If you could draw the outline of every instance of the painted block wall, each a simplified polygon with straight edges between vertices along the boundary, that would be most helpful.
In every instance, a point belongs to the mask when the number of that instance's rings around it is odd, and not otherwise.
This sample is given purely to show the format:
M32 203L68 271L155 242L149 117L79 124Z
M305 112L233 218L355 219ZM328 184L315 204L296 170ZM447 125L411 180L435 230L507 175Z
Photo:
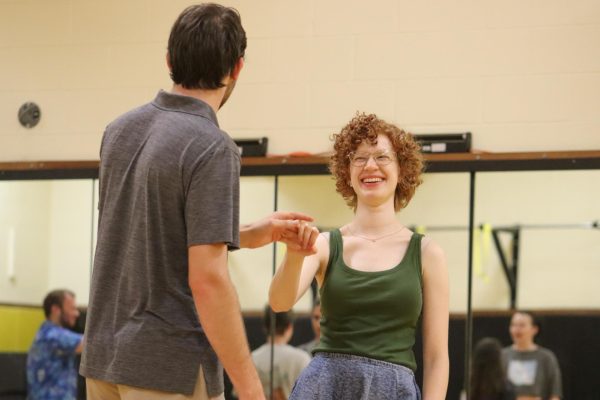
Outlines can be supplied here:
M393 0L310 0L297 2L274 0L240 0L222 2L239 10L248 35L246 64L231 100L219 114L220 125L235 138L269 136L269 153L283 154L295 151L323 152L330 149L330 137L358 110L372 112L415 133L472 132L474 148L489 152L600 149L600 3L594 0L425 1ZM152 98L158 90L171 88L164 57L170 25L189 1L139 0L93 2L85 0L0 0L0 161L53 160L96 160L104 126L121 113ZM478 181L477 220L494 224L514 224L597 220L600 192L597 172L481 175ZM600 308L600 298L585 284L599 280L598 238L593 231L526 231L524 237L521 302L526 307ZM407 225L466 225L468 177L464 174L429 174L410 206L398 216ZM327 177L281 179L279 208L310 212L321 226L339 226L351 217ZM260 309L264 303L272 261L271 247L251 252L244 250L230 254L231 271L244 309ZM79 285L80 302L85 303L87 282L82 274L75 282L58 272L62 263L55 250L27 255L43 259L54 267L38 271L43 262L27 262L34 278L23 290L10 289L6 269L0 269L0 301L37 302L47 285ZM449 263L452 311L464 311L466 300L466 232L428 232L445 248ZM481 308L507 308L507 291L497 258L488 251L475 278L474 306ZM273 187L270 177L242 181L242 222L249 222L271 211ZM36 101L43 111L39 126L27 130L17 123L17 109L26 101ZM48 216L39 216L45 232L58 233ZM0 250L8 245L7 229L0 225ZM32 231L24 244L39 240L38 233ZM48 187L38 195L58 199ZM0 214L9 208L9 203L1 203ZM306 297L298 307L308 307ZM47 206L34 207L37 214ZM554 249L563 249L557 259ZM90 245L82 239L82 250Z

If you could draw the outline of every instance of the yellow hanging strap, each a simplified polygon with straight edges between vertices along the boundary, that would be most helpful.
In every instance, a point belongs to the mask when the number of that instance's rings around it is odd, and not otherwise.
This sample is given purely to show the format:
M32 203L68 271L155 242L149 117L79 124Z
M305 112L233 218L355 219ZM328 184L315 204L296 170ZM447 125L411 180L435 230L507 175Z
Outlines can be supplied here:
M492 234L492 226L488 223L484 223L481 228L481 232L482 238L481 242L482 248L482 259L483 263L487 265L489 260L491 250Z
M491 234L492 228L489 223L484 223L479 229L475 229L473 237L473 264L475 276L481 279L486 283L489 283L490 278L486 267L489 259L491 240Z

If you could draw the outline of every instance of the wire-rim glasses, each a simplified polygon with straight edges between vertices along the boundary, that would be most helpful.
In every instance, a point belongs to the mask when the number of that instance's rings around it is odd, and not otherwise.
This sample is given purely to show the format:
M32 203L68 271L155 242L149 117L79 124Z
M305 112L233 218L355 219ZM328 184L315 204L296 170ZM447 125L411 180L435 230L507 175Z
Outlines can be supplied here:
M386 150L383 151L377 151L372 153L364 152L356 152L350 153L348 157L349 157L351 165L357 167L361 167L365 166L368 162L371 157L378 166L384 166L389 164L396 159L395 155Z

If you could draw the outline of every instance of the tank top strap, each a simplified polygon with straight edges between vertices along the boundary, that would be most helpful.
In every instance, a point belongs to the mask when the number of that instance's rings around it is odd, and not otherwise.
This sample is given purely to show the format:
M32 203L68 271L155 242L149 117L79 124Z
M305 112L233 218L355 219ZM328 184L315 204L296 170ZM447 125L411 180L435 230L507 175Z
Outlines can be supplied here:
M410 240L405 257L415 269L422 288L423 287L422 272L421 250L421 246L423 235L419 233L414 232Z
M337 262L340 257L342 257L342 252L343 246L341 233L339 229L335 229L330 232L329 245L329 258L325 274L324 281L326 281L332 269Z

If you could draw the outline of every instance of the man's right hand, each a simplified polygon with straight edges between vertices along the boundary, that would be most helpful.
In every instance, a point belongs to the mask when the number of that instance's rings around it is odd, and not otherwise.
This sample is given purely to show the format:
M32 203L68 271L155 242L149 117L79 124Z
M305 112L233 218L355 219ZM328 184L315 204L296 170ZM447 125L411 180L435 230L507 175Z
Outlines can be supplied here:
M284 241L286 237L290 237L297 234L300 222L313 221L312 217L301 213L291 212L277 211L260 220L248 225L242 225L240 228L240 247L245 248L255 248L263 246L276 241Z

